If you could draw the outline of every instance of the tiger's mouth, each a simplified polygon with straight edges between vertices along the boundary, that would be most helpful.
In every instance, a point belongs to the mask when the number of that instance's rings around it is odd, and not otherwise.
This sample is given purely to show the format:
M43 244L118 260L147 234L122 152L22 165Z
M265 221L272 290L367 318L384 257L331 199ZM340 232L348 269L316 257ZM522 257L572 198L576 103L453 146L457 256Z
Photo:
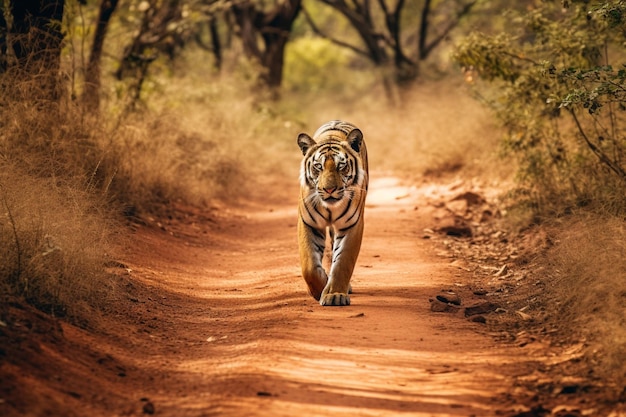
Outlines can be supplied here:
M337 196L335 195L327 195L329 194L324 195L320 194L320 197L323 202L328 205L332 205L338 203L342 200L344 196L343 193Z
M328 205L332 205L337 203L343 199L345 194L343 189L340 187L329 187L325 188L317 188L316 190L318 198L324 203Z

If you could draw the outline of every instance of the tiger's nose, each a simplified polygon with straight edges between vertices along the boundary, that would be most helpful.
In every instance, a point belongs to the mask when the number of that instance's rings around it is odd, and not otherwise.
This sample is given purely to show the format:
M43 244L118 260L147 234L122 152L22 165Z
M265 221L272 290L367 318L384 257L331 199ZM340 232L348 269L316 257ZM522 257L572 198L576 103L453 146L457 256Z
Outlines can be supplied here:
M324 188L324 191L329 194L331 194L338 188L334 187L331 187L333 188Z

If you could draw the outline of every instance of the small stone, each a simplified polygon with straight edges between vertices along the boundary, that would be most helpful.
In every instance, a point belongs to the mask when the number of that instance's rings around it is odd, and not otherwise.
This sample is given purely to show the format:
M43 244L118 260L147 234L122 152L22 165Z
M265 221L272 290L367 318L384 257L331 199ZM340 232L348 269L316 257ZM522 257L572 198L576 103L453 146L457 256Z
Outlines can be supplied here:
M515 414L511 417L542 417L547 416L551 414L551 410L545 408L541 405L540 405L533 407L529 410L520 412L516 414Z
M433 299L435 300L431 300L431 311L436 312L456 313L461 308L453 304L449 304L441 301L437 299Z
M143 405L143 413L145 414L149 414L151 415L155 413L155 408L152 402L148 401Z
M451 292L443 292L436 296L437 300L441 301L442 302L457 305L461 305L461 299L456 293L449 291Z
M567 385L564 385L561 390L560 393L563 394L573 394L577 393L580 389L580 386L577 384L571 384Z
M477 315L471 317L470 321L473 322L485 324L487 322L486 318L482 315Z
M472 237L472 231L471 227L466 224L462 223L454 224L447 225L437 228L440 232L448 236L459 237Z
M476 305L465 308L465 316L468 317L475 315L485 314L494 311L499 307L495 304L490 302L483 302Z
M459 216L463 216L467 213L468 209L468 203L467 201L463 199L458 199L460 200L453 200L447 203L446 204L446 208L456 215Z
M472 206L475 205L479 205L484 203L485 199L480 195L474 192L470 191L466 191L458 195L451 200L452 201L464 200L467 204Z

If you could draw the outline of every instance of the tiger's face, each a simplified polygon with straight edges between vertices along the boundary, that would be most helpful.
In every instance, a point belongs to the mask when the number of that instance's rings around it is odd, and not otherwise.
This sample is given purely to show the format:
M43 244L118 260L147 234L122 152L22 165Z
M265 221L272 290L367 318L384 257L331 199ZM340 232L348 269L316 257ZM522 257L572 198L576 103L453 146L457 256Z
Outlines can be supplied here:
M315 193L321 203L328 207L332 207L352 197L351 186L356 186L359 171L358 160L358 151L362 138L361 132L357 128L346 137L329 136L321 139L317 142L304 133L299 136L298 142L305 157L302 164L301 175L302 185L307 187Z
M337 203L344 198L346 187L350 184L352 177L347 155L342 152L335 152L333 153L316 153L310 162L311 166L309 170L310 174L310 178L315 187L316 192L318 196L325 204L330 205Z

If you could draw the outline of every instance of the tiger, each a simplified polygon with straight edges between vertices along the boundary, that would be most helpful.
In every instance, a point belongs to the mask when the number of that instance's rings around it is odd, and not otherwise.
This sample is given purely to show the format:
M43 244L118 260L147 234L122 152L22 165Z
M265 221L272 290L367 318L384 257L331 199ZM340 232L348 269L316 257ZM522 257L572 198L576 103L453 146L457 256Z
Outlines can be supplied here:
M297 229L301 270L310 294L323 306L350 306L351 279L360 250L364 227L364 210L369 178L367 151L362 131L354 125L345 121L333 120L319 127L312 137L305 133L300 133L296 139L303 155L300 170L300 192ZM325 249L327 232L332 243L332 250L329 273L327 273L322 264Z

